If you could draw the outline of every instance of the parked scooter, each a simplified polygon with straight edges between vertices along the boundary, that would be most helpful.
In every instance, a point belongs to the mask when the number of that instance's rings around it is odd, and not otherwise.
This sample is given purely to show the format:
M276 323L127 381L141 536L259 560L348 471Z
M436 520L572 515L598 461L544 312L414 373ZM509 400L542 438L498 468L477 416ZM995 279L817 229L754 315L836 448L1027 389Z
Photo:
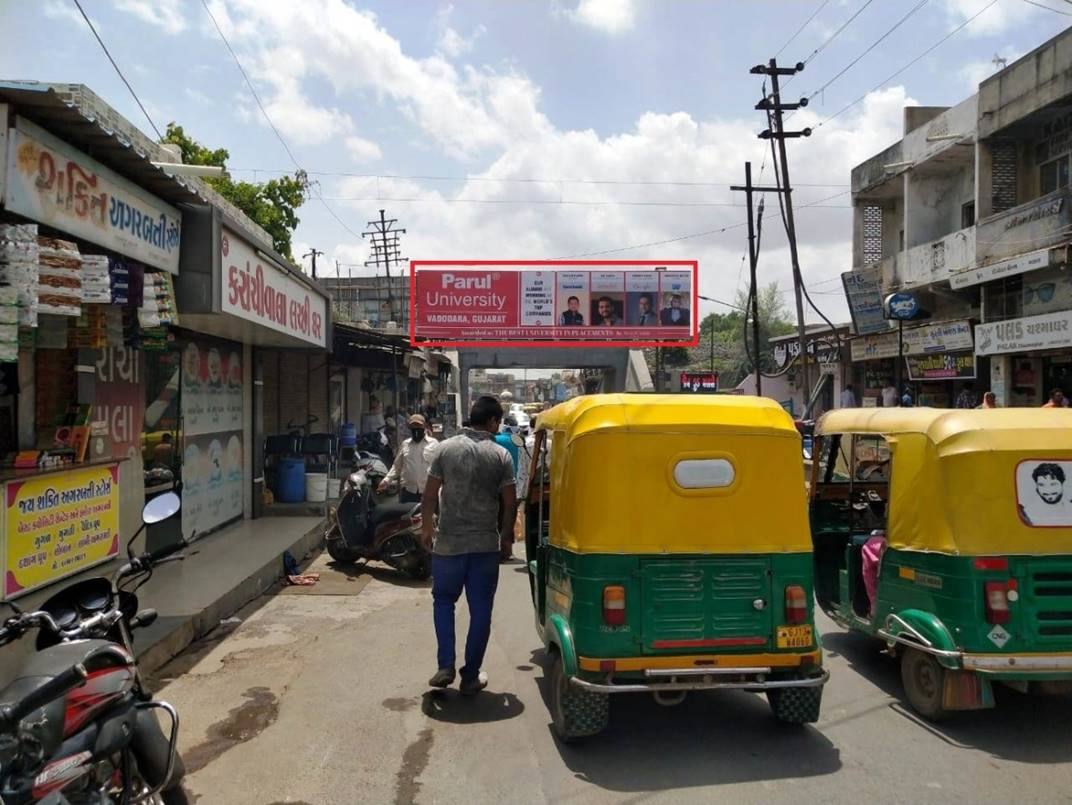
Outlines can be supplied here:
M422 544L420 536L422 520L419 503L397 503L376 505L373 499L374 488L365 470L357 470L348 477L339 506L331 508L331 524L325 536L328 552L335 561L351 564L359 559L382 561L416 579L427 579L431 572L431 557Z
M135 663L131 632L157 620L155 610L139 610L134 590L150 578L155 566L184 557L171 555L185 547L185 542L136 557L131 550L136 533L127 546L129 561L118 570L113 579L95 578L71 584L45 602L39 612L22 613L18 610L0 626L0 645L6 645L37 627L37 652L26 661L14 681L0 692L0 800L13 805L38 802L107 805L152 801L172 805L185 805L188 801L180 783L185 771L176 750L179 723L178 714L170 704L152 699ZM148 502L143 511L143 527L173 517L181 507L178 495L169 492ZM170 735L165 738L153 710L162 710L170 716Z
M394 453L383 427L378 430L362 434L357 437L356 445L358 452L369 453L378 456L388 468L394 462Z

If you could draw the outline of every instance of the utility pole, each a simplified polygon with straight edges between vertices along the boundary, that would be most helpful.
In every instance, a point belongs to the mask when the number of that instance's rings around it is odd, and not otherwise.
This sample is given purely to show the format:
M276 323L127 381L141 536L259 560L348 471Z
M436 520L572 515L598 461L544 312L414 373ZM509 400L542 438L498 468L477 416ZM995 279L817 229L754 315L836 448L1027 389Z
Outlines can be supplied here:
M302 258L311 258L311 264L312 278L317 279L317 256L324 256L324 252L311 247L310 252L306 253Z
M379 220L367 221L369 229L362 233L362 237L369 237L373 248L372 259L365 262L366 267L374 266L378 269L382 265L384 269L387 283L387 296L388 318L391 323L395 321L393 293L390 270L391 264L403 261L398 236L405 233L406 229L395 229L396 219L386 219L385 211L381 208ZM403 411L402 398L402 391L399 378L398 363L395 346L391 347L395 402L395 412L394 447L397 452L399 444L400 423Z
M752 291L752 311L753 347L755 351L755 363L754 367L756 396L762 396L761 384L762 376L760 355L757 271L758 255L756 249L756 239L753 206L753 193L755 189L752 184L751 162L745 162L745 186L731 186L732 191L743 190L746 194L747 220L750 266L750 279ZM713 334L712 336L712 372L714 360ZM746 317L750 311L745 310Z
M789 243L793 274L800 354L801 383L804 390L804 416L808 416L811 391L807 358L806 329L803 304L803 280L799 262L795 226L785 142L786 138L807 137L812 133L810 127L794 132L785 132L783 112L807 106L807 98L802 98L798 103L782 103L780 96L779 76L787 75L791 76L805 69L801 61L791 68L778 67L776 59L772 58L767 65L758 65L749 72L770 76L772 89L771 95L762 99L755 108L773 115L773 125L759 135L761 139L773 139L777 141L781 164L773 166L777 177L780 169L781 180L775 190L784 198L785 224Z

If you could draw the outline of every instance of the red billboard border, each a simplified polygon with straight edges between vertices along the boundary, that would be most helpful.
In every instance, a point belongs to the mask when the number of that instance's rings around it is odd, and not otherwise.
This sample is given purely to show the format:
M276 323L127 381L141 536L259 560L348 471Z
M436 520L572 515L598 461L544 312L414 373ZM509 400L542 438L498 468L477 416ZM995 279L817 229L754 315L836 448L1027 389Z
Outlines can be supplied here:
M699 324L698 261L693 260L459 260L411 260L410 264L409 343L413 347L472 348L499 347L503 348L550 347L581 348L601 347L624 348L694 347L699 345ZM420 267L467 266L509 266L665 266L692 267L692 335L689 341L591 341L584 340L524 342L516 341L468 341L416 340L416 272Z

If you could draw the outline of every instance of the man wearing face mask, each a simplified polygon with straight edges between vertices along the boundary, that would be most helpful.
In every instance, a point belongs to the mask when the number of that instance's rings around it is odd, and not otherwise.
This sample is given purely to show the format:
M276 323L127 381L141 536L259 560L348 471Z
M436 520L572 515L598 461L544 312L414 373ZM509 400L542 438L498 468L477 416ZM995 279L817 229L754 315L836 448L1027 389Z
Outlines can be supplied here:
M380 494L384 494L390 485L397 481L401 486L399 498L401 503L420 502L425 488L428 472L438 442L430 436L426 435L427 427L425 418L417 413L407 419L411 435L405 439L397 453L392 467L377 489Z

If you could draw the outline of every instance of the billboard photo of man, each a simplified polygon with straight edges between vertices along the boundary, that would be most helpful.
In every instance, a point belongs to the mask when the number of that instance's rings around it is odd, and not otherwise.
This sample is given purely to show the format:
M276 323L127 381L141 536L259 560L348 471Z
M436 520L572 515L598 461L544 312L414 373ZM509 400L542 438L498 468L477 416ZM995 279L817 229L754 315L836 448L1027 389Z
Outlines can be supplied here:
M676 293L664 294L665 306L662 310L660 316L661 324L665 326L679 326L677 327L689 326L690 322L690 316L689 311L684 305L683 295Z
M571 295L567 300L567 309L560 314L559 323L562 326L580 326L584 325L584 316L580 309L581 303L579 297L575 295Z
M630 292L627 296L628 309L627 316L629 325L641 327L655 327L659 325L659 319L656 307L656 294L647 292L639 293Z
M619 326L621 323L621 317L622 301L613 299L610 295L602 295L593 303L594 311L592 322L593 326Z

